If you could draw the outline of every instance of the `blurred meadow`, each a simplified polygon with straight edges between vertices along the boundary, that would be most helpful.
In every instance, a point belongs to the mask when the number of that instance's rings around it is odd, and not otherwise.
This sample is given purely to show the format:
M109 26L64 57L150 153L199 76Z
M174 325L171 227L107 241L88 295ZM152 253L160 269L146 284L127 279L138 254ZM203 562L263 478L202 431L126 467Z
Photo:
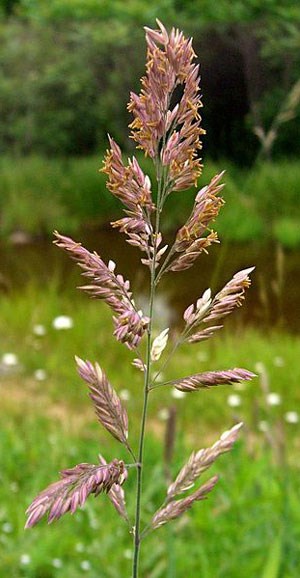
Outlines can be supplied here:
M130 279L137 303L146 308L148 275L138 252L110 227L110 221L121 216L121 205L105 188L105 177L99 170L107 143L107 131L120 143L125 154L133 155L133 144L127 136L129 90L138 90L145 59L143 25L154 27L156 16L168 27L177 26L192 37L201 66L203 106L203 173L198 187L204 186L214 174L226 168L224 196L226 203L214 226L222 242L200 258L192 271L171 274L162 282L155 312L155 332L170 327L169 351L181 325L183 311L209 287L216 293L238 270L256 265L244 305L225 320L224 329L208 342L181 347L163 374L167 380L201 371L245 367L258 375L252 382L181 395L176 389L159 388L151 393L146 451L147 460L142 515L145 523L164 499L166 484L166 433L171 414L176 421L176 438L170 468L174 478L191 452L212 443L238 420L245 423L233 452L221 458L211 469L221 477L212 495L171 526L160 529L145 541L141 563L143 578L299 578L300 566L300 364L300 201L300 7L296 1L220 0L212 5L209 0L126 0L2 0L0 4L0 328L0 384L1 398L0 455L0 578L76 578L80 576L109 578L130 577L132 549L129 534L104 495L88 502L82 510L48 527L44 521L25 533L25 509L40 490L57 478L57 471L81 462L95 462L100 451L106 459L125 458L124 450L97 423L85 387L75 371L74 355L100 363L128 409L132 446L137 439L142 402L142 374L131 364L134 354L113 339L111 315L105 305L82 294L76 288L82 281L77 267L51 242L54 228L117 263L117 271ZM168 200L163 232L168 242L192 209L195 189L175 194ZM126 482L127 509L133 514L134 474ZM154 180L152 164L138 152L136 156L147 174Z

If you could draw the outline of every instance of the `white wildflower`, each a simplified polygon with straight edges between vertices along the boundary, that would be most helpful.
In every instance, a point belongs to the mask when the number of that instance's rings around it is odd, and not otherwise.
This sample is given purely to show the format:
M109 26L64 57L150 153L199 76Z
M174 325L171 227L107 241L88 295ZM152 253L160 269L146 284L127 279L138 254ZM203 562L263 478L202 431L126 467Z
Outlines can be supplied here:
M8 352L10 353L4 353L1 360L3 365L11 367L16 366L19 364L18 356L14 353Z
M175 399L182 399L186 396L186 392L181 391L176 389L177 388L173 388L171 392L172 397Z
M74 325L73 320L70 316L62 315L57 317L53 319L52 325L54 329L59 330L71 329Z
M120 399L124 401L129 401L131 396L131 394L129 390L127 389L122 389L121 391L120 389L119 395Z
M129 549L125 549L124 552L124 558L128 559L126 560L131 560L132 558L132 550L128 548Z
M4 522L2 526L2 531L7 534L12 532L13 531L13 527L11 523L9 522Z
M228 396L227 401L228 405L233 408L235 407L239 407L241 404L241 397L237 394L232 394Z
M31 558L29 554L28 554L25 553L20 556L20 564L23 565L29 565L31 561Z
M45 370L43 369L36 369L34 373L34 378L38 381L43 381L47 378L47 374Z
M54 558L52 561L52 565L53 567L58 569L62 567L63 565L63 563L61 559L59 558Z
M33 326L33 330L34 335L39 336L44 336L46 333L46 329L44 325L41 324L37 324Z
M276 356L273 361L274 365L274 366L279 367L283 367L285 365L285 361L282 357L278 356Z
M159 360L160 357L167 344L169 328L168 328L164 330L154 339L151 350L151 361L155 361Z
M76 551L81 553L84 552L85 548L83 543L82 542L78 542L77 544L76 542L75 549Z
M164 421L168 420L169 416L169 412L168 408L163 408L161 409L160 409L157 415L158 419L161 419L159 420Z
M259 420L258 427L259 431L263 432L267 432L269 429L269 425L267 421L263 420L261 420L260 422Z
M266 401L268 405L272 406L276 406L281 404L281 397L278 393L274 392L271 392L266 395Z
M299 414L295 411L289 411L285 413L284 418L287 423L293 424L297 424L299 421Z
M89 571L91 569L91 565L89 561L87 560L83 560L80 564L80 566L81 570L85 571Z

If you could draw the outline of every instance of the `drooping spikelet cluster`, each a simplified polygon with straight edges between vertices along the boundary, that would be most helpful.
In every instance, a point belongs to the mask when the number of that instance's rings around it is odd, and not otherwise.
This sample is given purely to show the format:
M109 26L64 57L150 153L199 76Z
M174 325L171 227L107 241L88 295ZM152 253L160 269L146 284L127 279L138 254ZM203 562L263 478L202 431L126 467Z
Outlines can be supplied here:
M201 476L217 459L222 454L230 451L238 436L242 423L238 423L229 430L224 432L219 439L211 447L197 451L192 453L189 459L181 469L173 483L168 487L167 494L165 501L161 508L156 512L152 519L152 525L154 529L157 528L171 520L177 518L185 512L197 501L205 499L214 487L218 480L218 476L214 476L194 492L186 497L178 500L177 497L183 494L194 486Z
M123 483L127 476L127 472L123 462L116 459L110 463L105 465L95 465L84 463L78 465L72 468L61 471L61 480L54 483L49 486L37 496L29 507L27 511L28 518L26 524L26 528L34 526L49 511L48 523L58 519L67 512L74 513L78 507L82 506L90 494L97 495L102 492L106 493L110 491L115 484L119 485Z
M107 266L101 258L96 252L91 253L80 244L75 242L71 238L63 236L55 232L56 239L55 243L60 247L70 253L72 258L77 261L80 266L83 270L83 275L89 278L92 282L88 285L80 287L96 298L104 300L116 314L113 318L115 325L115 329L114 334L118 340L125 343L130 349L134 349L138 344L146 330L149 320L137 309L133 300L129 281L125 280L122 275L114 273L115 265L111 260Z

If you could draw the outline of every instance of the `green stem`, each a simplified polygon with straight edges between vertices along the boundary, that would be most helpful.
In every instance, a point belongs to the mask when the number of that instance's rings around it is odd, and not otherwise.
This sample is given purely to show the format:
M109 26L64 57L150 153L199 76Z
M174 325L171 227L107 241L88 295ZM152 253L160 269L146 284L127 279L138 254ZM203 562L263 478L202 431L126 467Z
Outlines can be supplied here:
M168 523L167 528L167 541L168 553L167 570L167 574L166 578L176 578L176 548L174 548L174 533L173 528L171 524L169 525Z
M153 259L151 270L151 280L149 306L149 323L147 335L147 343L146 366L144 386L144 398L141 422L138 457L137 472L137 482L136 507L134 533L134 548L133 565L132 578L138 578L139 560L141 537L140 525L141 511L142 482L143 466L144 446L146 423L148 402L150 378L151 360L151 344L152 332L154 299L156 286L155 279L155 274L156 252L157 254L156 244L154 244ZM159 185L158 194L156 215L155 234L159 233L160 211L160 204L163 193L163 177L159 166L157 172Z
M133 571L133 578L138 578L138 574L139 556L141 539L140 530L141 499L142 489L143 458L144 450L144 443L146 422L148 401L149 389L150 367L150 354L151 346L152 320L153 304L154 290L151 291L150 306L150 315L149 313L150 320L148 333L147 352L146 370L144 392L144 399L141 424L137 471L137 484L136 507L134 534L134 548Z
M160 383L156 385L155 384L155 383L160 374L163 372L169 363L175 352L179 346L180 346L184 339L184 332L182 332L177 340L174 345L172 349L167 357L161 367L157 372L154 377L151 384L150 385L150 390L162 384Z

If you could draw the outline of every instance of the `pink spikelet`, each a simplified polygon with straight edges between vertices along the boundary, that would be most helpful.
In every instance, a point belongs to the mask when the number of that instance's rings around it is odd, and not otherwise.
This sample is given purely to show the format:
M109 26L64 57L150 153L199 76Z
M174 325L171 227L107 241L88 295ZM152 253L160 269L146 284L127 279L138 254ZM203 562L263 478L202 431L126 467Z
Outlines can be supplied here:
M109 382L105 373L96 362L94 366L90 361L84 361L76 356L77 369L80 376L89 386L89 394L95 408L96 414L100 422L117 440L126 445L128 434L128 418L126 410L123 407L117 394Z
M169 167L169 189L179 191L195 185L202 168L198 153L201 148L200 136L205 132L201 127L201 118L199 114L199 109L202 105L199 95L199 67L194 62L195 55L191 40L184 37L183 33L173 28L169 34L161 23L157 20L159 30L146 29L147 54L146 75L141 79L142 89L140 95L132 93L128 109L134 115L134 120L130 126L132 130L131 137L138 143L138 147L144 150L146 154L153 158L160 156L163 165ZM178 103L172 107L172 99L176 88L182 90L182 95Z
M238 423L229 430L224 432L218 440L210 447L192 453L189 459L179 472L174 482L169 487L167 493L167 502L173 500L175 496L177 496L185 492L191 488L202 474L217 460L219 456L231 450L238 437L241 428L243 424L242 423Z
M158 510L155 514L152 519L152 528L156 529L168 522L179 517L184 514L187 510L191 508L195 502L204 500L207 496L212 490L216 484L218 480L218 476L214 476L203 485L196 491L190 495L185 498L178 500L173 500L167 503Z
M207 250L210 245L218 242L218 237L216 233L209 228L210 223L217 217L220 209L224 203L224 199L218 195L225 185L219 183L224 173L214 176L210 183L199 191L196 197L192 212L187 222L177 231L175 242L172 248L172 253L176 255L165 270L178 271L186 270L192 266L194 262L203 251L207 253ZM176 253L181 253L177 257Z
M247 370L239 368L234 368L236 369L221 371L211 371L193 375L180 379L171 382L171 385L174 385L176 389L186 392L198 391L200 389L210 388L221 385L229 385L251 380L256 375Z
M145 208L152 211L154 207L151 194L151 183L149 177L144 174L135 157L131 161L129 158L129 165L125 167L123 162L120 148L113 139L109 137L110 148L107 152L104 161L104 166L100 171L108 175L108 180L106 185L109 191L122 201L127 208L134 212L138 206L139 210Z
M250 286L251 282L249 276L255 268L251 267L236 273L233 277L215 297L208 315L204 318L204 322L208 322L218 320L228 315L237 307L241 306L245 297L245 290Z
M111 487L107 494L109 499L120 516L128 523L129 519L128 518L128 514L126 508L125 493L121 483L114 483ZM99 460L102 465L107 465L106 461L102 455L99 455Z
M26 511L28 517L25 528L31 527L38 523L43 516L48 512L48 523L58 519L67 512L73 513L84 504L88 496L93 493L96 497L99 493L108 493L114 484L122 484L128 475L123 462L116 459L110 463L105 465L95 465L84 463L78 465L70 469L63 470L61 473L61 480L50 485L38 495Z
M104 300L116 314L113 319L115 324L115 329L114 334L118 340L126 344L129 349L134 349L138 345L146 330L148 325L149 319L142 314L135 306L130 289L130 285L129 281L125 281L122 275L114 273L115 264L110 260L108 267L96 252L91 253L80 244L67 237L55 232L56 239L55 242L57 246L66 250L79 265L83 270L83 275L87 277L91 280L91 284L80 287L87 292L93 297Z
M136 158L129 159L129 163L126 167L123 162L120 148L113 139L109 137L110 148L107 152L101 172L105 173L108 177L106 185L109 191L115 196L120 199L127 208L126 212L127 216L112 223L112 226L127 234L130 240L142 250L148 252L149 238L152 232L151 215L154 209L154 205L152 201L151 184L149 177L143 172Z
M218 321L233 312L235 308L241 306L245 297L245 292L251 283L249 275L254 270L254 266L237 272L233 277L213 299L211 297L211 292L208 288L199 299L195 305L190 305L185 311L183 316L186 324L186 340L191 343L202 341L212 336L223 325L213 325L197 331L198 327L202 324Z

